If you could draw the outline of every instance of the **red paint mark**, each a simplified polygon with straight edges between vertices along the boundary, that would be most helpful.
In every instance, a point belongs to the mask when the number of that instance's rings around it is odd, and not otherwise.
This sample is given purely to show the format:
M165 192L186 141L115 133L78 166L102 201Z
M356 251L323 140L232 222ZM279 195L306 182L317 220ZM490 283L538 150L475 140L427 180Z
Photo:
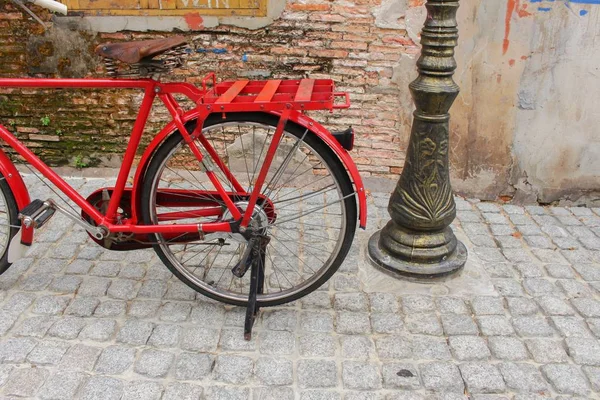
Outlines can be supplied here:
M515 59L510 59L509 61L509 65L512 67L515 65L516 61Z
M409 7L418 7L423 5L424 4L424 0L409 0Z
M189 13L184 16L186 22L188 26L191 30L200 30L204 28L203 23L203 19L200 15L199 13Z
M521 55L521 60L527 60L528 58L528 56L524 56L526 55L522 56Z
M532 15L533 14L527 11L526 10L528 6L528 4L523 4L519 10L518 11L518 16L521 18L527 17ZM517 0L517 8L519 3Z
M497 82L499 85L502 81L502 75L498 74L497 77Z
M503 56L507 53L510 43L509 39L511 27L511 20L514 12L516 8L517 2L519 0L507 0L507 9L505 19L505 34L503 44Z

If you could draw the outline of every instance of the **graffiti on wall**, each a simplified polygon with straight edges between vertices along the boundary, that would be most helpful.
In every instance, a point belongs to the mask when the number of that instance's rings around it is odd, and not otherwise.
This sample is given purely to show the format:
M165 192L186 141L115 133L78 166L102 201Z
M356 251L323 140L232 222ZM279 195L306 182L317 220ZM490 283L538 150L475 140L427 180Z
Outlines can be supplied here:
M575 14L584 17L590 12L589 5L600 5L600 0L522 0L507 0L507 6L505 22L505 32L503 46L503 54L506 54L510 45L510 39L511 23L514 17L522 18L532 16L535 12L546 13L550 12L557 7L565 7Z

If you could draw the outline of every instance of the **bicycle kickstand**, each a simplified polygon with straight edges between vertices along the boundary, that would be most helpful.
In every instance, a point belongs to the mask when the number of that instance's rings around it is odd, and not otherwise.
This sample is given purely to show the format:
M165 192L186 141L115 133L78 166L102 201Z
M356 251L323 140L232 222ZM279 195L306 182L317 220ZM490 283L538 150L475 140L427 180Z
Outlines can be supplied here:
M252 337L252 329L260 308L257 303L257 295L263 293L264 285L265 250L262 243L257 246L254 246L253 252L255 252L251 266L251 275L248 305L246 311L244 334L244 339L250 341Z

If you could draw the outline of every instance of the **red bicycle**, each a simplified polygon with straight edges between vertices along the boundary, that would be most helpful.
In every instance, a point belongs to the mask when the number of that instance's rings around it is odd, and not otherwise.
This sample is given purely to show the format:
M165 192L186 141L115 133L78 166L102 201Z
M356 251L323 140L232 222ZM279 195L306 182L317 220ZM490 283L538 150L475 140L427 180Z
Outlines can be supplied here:
M0 79L0 87L37 88L133 88L143 90L144 96L114 187L103 188L84 198L0 124L0 138L82 210L80 216L52 200L31 200L21 175L5 152L0 151L0 209L5 217L1 242L0 273L8 269L19 244L32 245L34 230L44 225L56 211L63 213L87 230L96 243L110 250L128 250L152 247L175 276L200 293L221 302L248 307L246 334L250 335L251 323L259 307L279 305L295 300L315 290L331 277L348 254L359 219L361 228L366 227L366 197L360 175L348 152L353 146L353 129L333 134L303 112L349 108L349 94L335 92L333 81L317 79L217 82L215 73L207 74L200 87L187 83L162 83L159 77L183 65L188 49L183 36L159 40L101 45L96 51L105 60L109 79ZM153 139L142 155L131 185L127 183L153 103L157 96L173 118ZM193 106L188 110L174 98L181 95L192 101Z

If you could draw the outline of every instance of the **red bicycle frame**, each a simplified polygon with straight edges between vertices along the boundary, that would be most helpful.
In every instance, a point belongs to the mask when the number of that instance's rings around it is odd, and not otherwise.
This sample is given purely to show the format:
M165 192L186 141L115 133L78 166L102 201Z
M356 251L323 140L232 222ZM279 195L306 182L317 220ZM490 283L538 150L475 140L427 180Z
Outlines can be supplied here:
M188 83L164 83L149 79L0 79L0 87L33 88L87 88L98 89L107 88L140 89L144 91L144 97L129 140L118 176L105 215L101 213L6 129L0 125L0 138L12 148L76 204L99 226L104 226L110 232L128 232L136 234L161 233L181 234L191 232L231 232L230 222L220 222L200 224L139 225L135 211L131 219L117 222L117 214L143 133L155 99L159 98L167 108L173 119L172 125L179 131L195 156L201 164L204 156L194 140L198 139L214 162L237 192L249 195L249 204L243 215L237 208L215 173L209 170L205 171L234 219L241 220L241 227L247 227L272 160L288 120L292 115L297 123L302 124L301 112L307 110L342 108L350 107L347 94L333 92L333 83L328 80L274 81L248 81L226 82L217 85L215 74L210 74L202 81L202 89ZM212 112L245 112L250 111L275 113L281 117L252 193L247 193L221 160L216 151L202 135L203 123ZM356 167L341 146L330 136L324 138L340 157L349 170L356 187L360 210L360 225L364 228L366 224L366 200L364 188ZM175 93L184 95L196 104L196 108L186 113L174 98ZM192 118L198 120L195 130L189 133L185 125ZM334 104L335 97L345 96L345 103L338 105ZM7 176L6 160L0 157L0 166ZM133 190L137 191L136 187L140 177L138 168ZM142 168L148 160L147 151L141 162ZM202 216L211 212L210 208L199 212ZM159 134L160 140L164 139L167 129ZM151 151L156 145L156 139L150 145ZM206 84L212 79L212 89ZM174 220L178 218L174 213L170 217ZM320 124L312 129L319 131ZM217 214L217 208L211 210Z

